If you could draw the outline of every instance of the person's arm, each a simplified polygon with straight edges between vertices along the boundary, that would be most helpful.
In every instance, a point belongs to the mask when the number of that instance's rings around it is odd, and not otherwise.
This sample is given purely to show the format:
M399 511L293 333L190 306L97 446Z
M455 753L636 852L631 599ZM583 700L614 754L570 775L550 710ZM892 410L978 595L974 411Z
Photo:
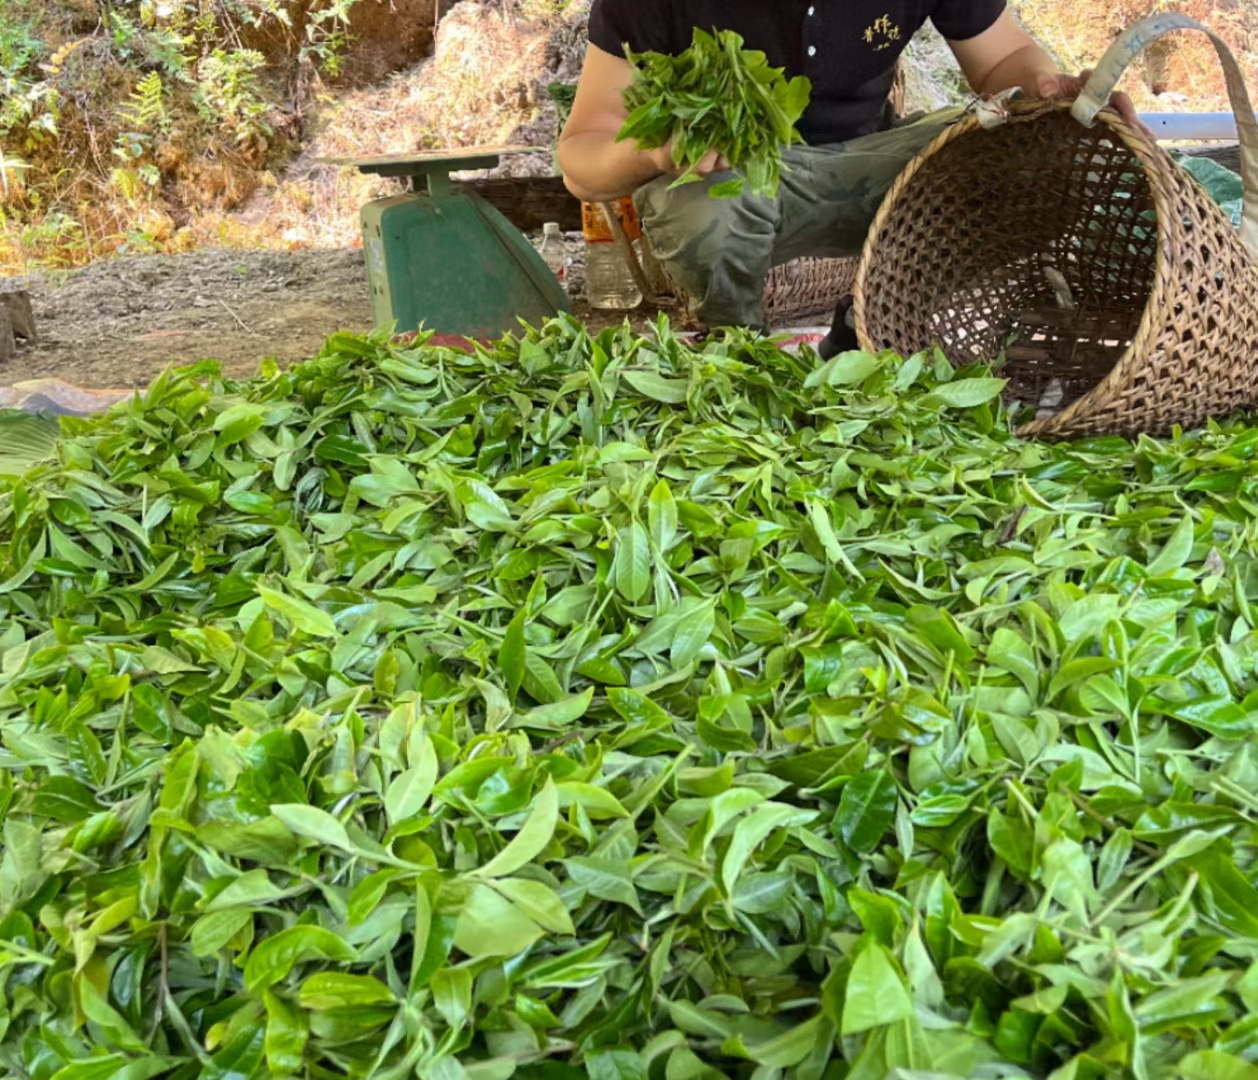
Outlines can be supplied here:
M970 86L975 93L987 95L1018 87L1031 97L1052 97L1063 72L1047 53L1020 27L1010 12L1006 9L989 29L969 40L948 42Z
M949 45L972 89L978 94L989 95L1018 87L1031 97L1047 100L1078 97L1091 74L1088 70L1076 75L1065 74L1053 59L1019 25L1007 8L985 32L967 40L948 40ZM1142 128L1132 102L1126 94L1116 93L1110 103L1129 123Z
M628 61L589 45L572 110L559 142L558 155L566 187L577 198L587 202L613 201L631 193L643 184L665 173L675 172L669 147L640 152L633 141L617 142L616 138L628 114L621 94L632 80L632 69ZM718 163L715 152L697 168L701 174L713 171Z

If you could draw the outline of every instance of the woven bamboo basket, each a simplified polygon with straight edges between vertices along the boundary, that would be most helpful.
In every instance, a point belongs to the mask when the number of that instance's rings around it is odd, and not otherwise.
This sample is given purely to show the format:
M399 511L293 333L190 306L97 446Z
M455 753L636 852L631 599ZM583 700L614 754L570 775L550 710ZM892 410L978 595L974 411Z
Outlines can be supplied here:
M764 318L767 326L779 328L803 320L824 317L826 324L830 322L839 299L852 295L858 263L857 258L835 258L803 257L772 268L766 278L764 293ZM673 279L665 277L665 287L688 317L693 318L694 300Z
M854 315L862 348L909 354L938 345L954 364L1001 361L1011 389L1023 403L1065 406L1022 427L1023 434L1060 438L1107 434L1161 434L1258 405L1258 125L1238 65L1225 43L1198 23L1176 13L1147 19L1119 36L1074 106L1020 101L970 114L947 130L911 164L884 200L863 252L855 286ZM1209 33L1224 68L1242 142L1245 212L1240 233L1202 188L1157 145L1106 106L1123 71L1152 43L1182 28Z
M805 257L773 268L767 277L764 298L765 322L772 327L779 327L801 319L824 316L824 321L828 324L834 312L838 299L853 294L858 259L814 258Z

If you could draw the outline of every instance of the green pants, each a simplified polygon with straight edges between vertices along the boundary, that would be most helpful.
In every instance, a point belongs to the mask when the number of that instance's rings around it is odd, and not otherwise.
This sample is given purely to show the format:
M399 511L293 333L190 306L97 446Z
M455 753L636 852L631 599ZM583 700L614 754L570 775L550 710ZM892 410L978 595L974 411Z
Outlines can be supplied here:
M835 146L794 146L785 153L781 186L775 200L746 193L733 199L711 199L708 194L710 187L733 174L715 174L703 182L672 188L672 177L660 177L639 188L634 197L650 248L669 276L696 301L696 315L708 326L763 326L763 290L769 269L801 256L848 257L859 254L884 196L910 161L964 112L959 107L910 119L891 129Z

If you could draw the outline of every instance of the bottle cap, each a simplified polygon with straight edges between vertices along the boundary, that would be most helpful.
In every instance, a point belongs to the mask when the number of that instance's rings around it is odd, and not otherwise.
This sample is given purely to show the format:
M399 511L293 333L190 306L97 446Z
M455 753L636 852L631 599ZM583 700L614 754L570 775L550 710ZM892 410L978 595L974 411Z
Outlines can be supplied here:
M553 235L559 235L561 230L559 224L555 222L549 222L544 224L544 235L550 236Z

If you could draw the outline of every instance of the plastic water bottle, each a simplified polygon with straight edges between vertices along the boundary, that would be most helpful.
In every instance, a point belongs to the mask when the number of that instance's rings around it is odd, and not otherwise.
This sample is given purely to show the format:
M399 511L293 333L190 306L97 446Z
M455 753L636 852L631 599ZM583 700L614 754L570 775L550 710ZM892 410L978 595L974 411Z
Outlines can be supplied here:
M588 300L592 308L607 310L628 310L636 308L642 303L643 297L620 250L613 242L593 242L588 245L586 274Z
M569 261L559 223L550 222L545 224L542 244L539 249L539 254L563 287L567 289L567 270Z
M586 285L587 299L592 308L604 310L628 310L638 307L643 301L643 296L613 235L611 225L601 206L583 203L583 231L586 244ZM634 242L641 237L641 227L631 198L624 198L614 207L630 242Z

